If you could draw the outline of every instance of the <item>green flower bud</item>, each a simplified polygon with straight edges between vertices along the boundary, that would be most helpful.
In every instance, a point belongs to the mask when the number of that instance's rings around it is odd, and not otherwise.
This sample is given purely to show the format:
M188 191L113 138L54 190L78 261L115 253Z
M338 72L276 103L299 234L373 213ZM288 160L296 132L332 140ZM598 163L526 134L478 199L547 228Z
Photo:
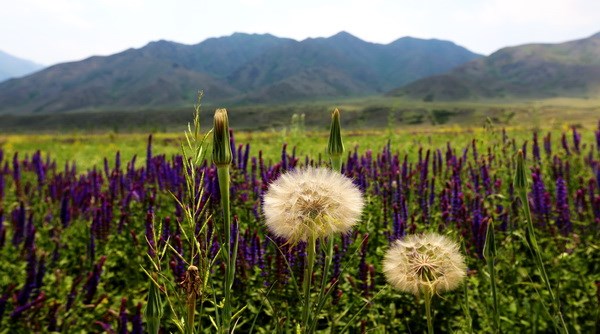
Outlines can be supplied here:
M328 154L331 156L341 156L344 152L344 147L341 135L340 116L340 111L336 108L332 113L332 120L331 124L329 140L328 145Z
M146 320L148 333L155 334L159 333L160 325L163 314L163 309L162 302L159 289L156 285L155 280L156 282L157 275L153 275L154 281L150 281L150 285L146 307L144 313Z
M227 113L226 109L216 109L214 116L213 141L213 152L212 159L216 166L226 166L232 163L232 153L230 145L230 139Z
M520 190L525 190L527 187L527 180L526 171L524 165L524 155L522 150L519 150L517 156L517 163L514 184L515 189Z
M492 260L496 255L496 249L495 236L494 231L493 220L489 219L486 234L486 238L484 246L483 253L484 258L488 261Z
M342 156L344 152L344 147L343 142L341 137L340 114L339 110L336 108L332 114L332 120L331 124L330 135L328 145L328 152L333 170L341 172L342 162Z

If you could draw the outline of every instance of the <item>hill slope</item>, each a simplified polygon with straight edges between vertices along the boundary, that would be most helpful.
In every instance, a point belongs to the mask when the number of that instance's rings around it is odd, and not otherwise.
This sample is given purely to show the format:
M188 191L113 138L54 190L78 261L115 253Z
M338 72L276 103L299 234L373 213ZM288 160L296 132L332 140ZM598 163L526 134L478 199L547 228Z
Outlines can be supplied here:
M518 97L527 98L543 98L560 96L569 97L589 97L600 93L600 32L588 38L557 44L532 44L502 49L487 57L475 60L444 74L421 79L390 92L391 96L407 96L415 98L431 100L454 100L465 99Z
M20 77L34 72L44 67L43 66L32 62L28 60L22 59L11 55L0 50L0 82L10 78Z
M450 42L404 38L386 45L365 42L347 33L343 32L328 38L308 39L300 42L270 35L253 35L237 33L227 37L212 38L195 45L187 45L166 41L153 42L140 49L131 49L107 57L92 57L81 61L56 65L25 78L9 80L0 84L0 113L43 113L92 110L132 110L176 107L193 103L198 89L204 90L207 102L218 103L282 101L308 98L365 95L383 92L415 79L443 72L480 56Z

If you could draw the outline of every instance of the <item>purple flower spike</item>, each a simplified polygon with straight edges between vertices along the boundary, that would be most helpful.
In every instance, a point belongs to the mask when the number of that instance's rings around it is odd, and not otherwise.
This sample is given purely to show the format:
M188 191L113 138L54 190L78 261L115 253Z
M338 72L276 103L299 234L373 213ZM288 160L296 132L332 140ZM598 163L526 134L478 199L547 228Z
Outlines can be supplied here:
M538 141L538 134L539 133L535 132L533 134L533 143L532 152L534 160L535 160L538 162L540 162L541 161L539 144Z
M25 234L25 229L26 213L24 203L20 202L19 208L17 208L12 212L13 224L13 231L12 244L16 247L21 243Z
M18 188L19 187L21 178L21 167L19 163L18 156L18 152L14 154L13 159L13 179Z
M598 129L599 130L595 131L596 144L596 148L599 153L600 151L600 120L598 123Z
M94 323L102 328L104 331L105 332L109 334L113 334L115 333L111 325L110 324L99 321L95 321Z
M11 295L12 290L14 287L15 286L11 286L7 291L3 293L3 294L0 298L0 322L1 324L4 313L6 309L6 305Z
M2 170L0 170L0 206L2 203L2 201L5 195L5 181L4 174Z
M572 129L572 133L574 146L575 151L578 155L580 152L581 134L577 132L576 128L574 126Z
M142 318L141 314L142 304L138 303L136 311L136 313L132 318L131 320L132 324L132 329L131 334L143 334L144 332L142 324Z
M550 132L544 137L543 142L544 140L544 150L547 156L549 157L552 155L551 140L551 134Z
M61 205L60 218L63 228L64 228L68 227L71 219L71 213L69 207L69 197L67 192L65 192L61 200Z
M53 302L48 312L48 322L47 331L50 332L59 332L57 317L58 310L61 304L57 302Z
M127 307L127 298L122 298L120 308L118 322L118 333L121 334L127 334L128 332L127 327L128 319L126 305Z
M572 225L570 217L570 213L568 199L568 192L567 188L566 183L562 177L559 177L556 182L556 224L560 231L566 236L572 229Z
M6 231L6 229L4 225L4 213L2 208L0 208L0 249L2 249L5 243Z
M153 156L152 151L152 134L150 134L148 138L147 148L146 157L146 170L149 176L154 175L153 173L154 173L152 161Z
M561 138L561 142L562 146L565 151L567 155L570 155L570 151L567 140L566 135L567 134L563 133Z
M18 319L22 313L41 304L45 301L46 297L44 293L42 292L36 299L29 303L18 307L10 314L10 317L14 320Z
M100 281L100 277L102 272L103 266L106 260L106 256L102 256L96 265L94 265L93 271L89 273L88 278L84 286L84 289L86 293L84 299L84 304L90 304L97 290Z

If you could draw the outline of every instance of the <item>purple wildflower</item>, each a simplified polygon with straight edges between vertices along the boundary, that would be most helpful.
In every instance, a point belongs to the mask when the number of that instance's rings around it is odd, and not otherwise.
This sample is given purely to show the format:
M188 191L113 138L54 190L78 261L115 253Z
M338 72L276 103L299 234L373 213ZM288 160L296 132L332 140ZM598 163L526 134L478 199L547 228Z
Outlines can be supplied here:
M94 323L102 328L104 332L108 333L109 334L113 334L115 333L111 325L107 323L99 321L95 321Z
M20 193L21 169L18 158L18 152L14 154L13 159L13 179L17 189L17 194L19 194Z
M533 133L533 135L532 152L534 160L538 162L538 164L541 160L540 151L538 140L538 135L537 131Z
M146 154L146 170L150 178L154 175L154 171L152 161L153 156L152 151L152 134L150 134L148 138Z
M26 213L24 203L20 201L19 207L13 210L12 214L13 226L13 231L12 244L16 247L21 243L25 234L26 222L25 224L26 218Z
M98 262L94 266L92 271L88 275L88 277L84 287L85 292L84 301L85 304L90 304L97 290L100 281L100 277L102 272L103 266L106 260L106 256L102 256Z
M66 311L70 310L74 302L77 295L77 288L82 281L83 280L83 276L79 276L74 279L72 283L70 292L67 297L66 307Z
M551 138L551 134L550 132L543 138L544 146L544 150L547 156L549 157L552 155Z
M576 128L574 126L572 129L572 133L574 146L575 152L579 154L580 152L581 134L577 132Z
M542 179L540 170L537 167L532 174L532 191L531 196L533 200L533 210L537 217L537 221L541 222L543 226L548 222L548 218L550 213L549 208L546 202L546 191L544 183Z
M16 308L11 312L10 317L14 320L18 319L22 313L41 304L45 301L46 297L44 293L43 292L39 295L38 295L36 299L31 302Z
M595 131L596 144L596 148L599 153L600 151L600 120L598 123L598 130Z
M1 324L4 313L6 309L6 305L11 295L12 290L14 287L15 286L10 286L2 295L0 298L0 322Z
M362 243L360 253L361 257L359 267L358 277L360 281L360 288L364 297L368 297L369 293L370 284L369 283L369 271L368 265L366 261L368 251L367 251L369 239L369 235L366 234Z
M48 311L48 322L47 331L50 332L59 332L59 329L57 321L57 316L58 310L60 306L60 303L56 302L53 302Z
M2 208L0 208L0 249L2 249L4 247L6 234L6 229L4 225L4 213Z
M572 224L570 219L570 215L568 199L568 192L566 183L561 176L556 181L556 224L560 231L566 236L572 229Z
M118 333L121 334L127 334L128 332L127 327L128 319L126 305L127 307L127 298L122 298L120 308L118 320Z
M1 204L4 197L5 191L5 183L4 174L2 170L0 170L0 204Z
M138 303L135 314L132 318L131 320L132 324L132 329L131 334L143 334L144 332L142 324L142 319L141 312L142 304Z
M30 252L27 259L26 273L26 277L25 282L17 297L17 305L25 305L28 301L35 286L36 271L37 265L37 258L34 252Z
M565 133L563 133L561 138L561 142L562 146L565 151L568 157L569 154L570 156L570 151L567 139Z

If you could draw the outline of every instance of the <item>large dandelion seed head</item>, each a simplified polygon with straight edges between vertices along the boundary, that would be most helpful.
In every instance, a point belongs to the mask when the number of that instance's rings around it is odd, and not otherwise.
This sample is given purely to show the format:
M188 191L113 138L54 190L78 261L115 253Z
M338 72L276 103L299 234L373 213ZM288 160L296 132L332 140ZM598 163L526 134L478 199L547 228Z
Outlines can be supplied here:
M401 240L397 240L386 253L383 264L384 268L384 273L389 284L399 290L417 295L421 293L437 293L452 290L459 286L466 274L466 267L463 255L459 252L458 245L447 237L434 233L419 235L410 235Z
M326 237L336 233L346 233L357 223L360 218L364 204L363 197L358 188L353 184L352 180L330 169L310 167L293 171L282 175L270 185L264 197L263 209L267 226L270 231L277 236L288 240L292 245L300 241L307 241L310 235L319 238Z

